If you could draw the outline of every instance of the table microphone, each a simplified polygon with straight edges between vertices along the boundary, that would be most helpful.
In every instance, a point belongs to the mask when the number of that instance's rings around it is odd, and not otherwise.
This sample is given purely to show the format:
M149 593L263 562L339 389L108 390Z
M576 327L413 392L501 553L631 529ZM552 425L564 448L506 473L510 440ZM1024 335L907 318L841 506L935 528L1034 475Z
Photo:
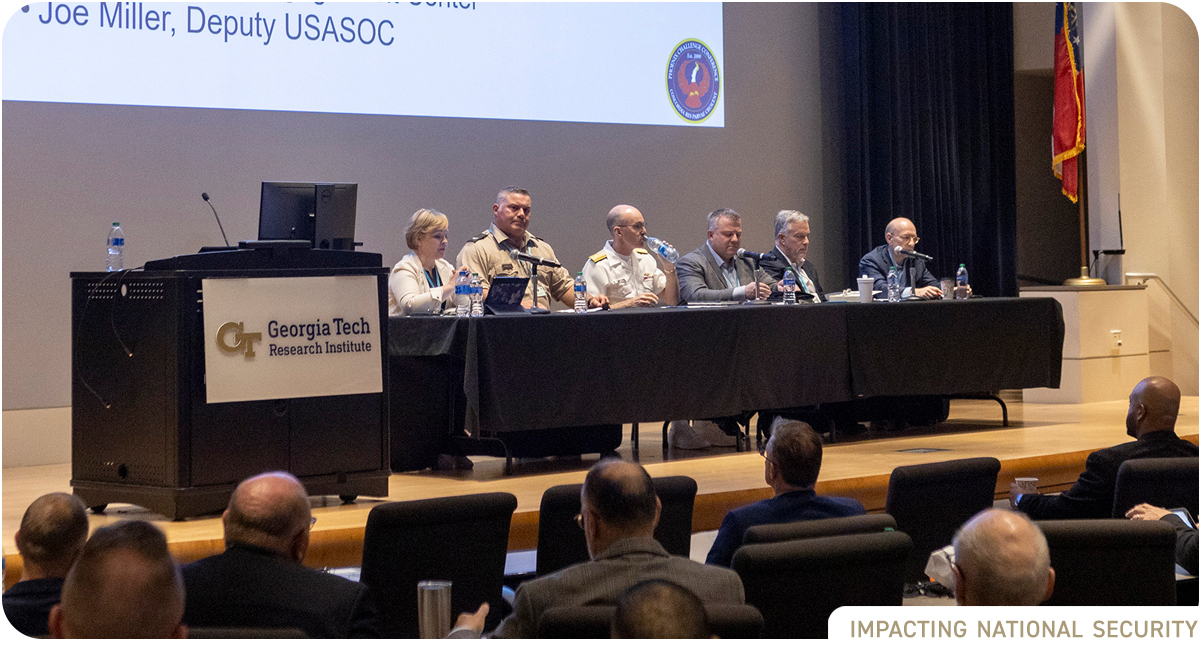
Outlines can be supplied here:
M509 254L514 259L525 261L536 265L554 268L560 268L563 266L558 262L540 257L514 249L510 249Z
M222 225L215 209L209 200L210 200L209 196L207 192L202 192L202 199L207 202L213 211L226 246L226 247L230 247Z
M737 257L742 258L750 258L758 261L767 260L776 260L776 256L772 253L758 253L739 248L736 254Z
M932 261L933 259L931 256L911 250L906 249L898 245L892 248L894 252L926 261Z

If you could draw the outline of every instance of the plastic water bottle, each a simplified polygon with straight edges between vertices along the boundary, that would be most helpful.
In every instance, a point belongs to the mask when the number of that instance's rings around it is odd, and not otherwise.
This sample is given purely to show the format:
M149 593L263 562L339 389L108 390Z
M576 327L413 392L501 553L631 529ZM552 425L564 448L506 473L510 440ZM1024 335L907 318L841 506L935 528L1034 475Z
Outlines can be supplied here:
M482 278L476 273L472 273L470 280L470 297L471 303L470 316L475 318L484 316L483 303Z
M679 254L677 250L660 239L654 237L646 236L644 240L647 247L652 251L656 252L669 262L674 263L678 260Z
M780 287L783 291L783 301L785 305L792 305L796 304L796 276L792 268L788 267L785 271Z
M124 241L123 232L118 222L114 222L106 240L107 248L107 256L106 261L108 272L123 270L123 251Z
M587 302L586 283L580 270L575 279L574 290L575 294L574 311L577 313L585 313L587 309Z
M887 296L888 302L898 302L901 300L900 277L896 267L892 266L888 274L887 283Z
M456 316L461 317L466 317L470 315L471 307L471 303L470 296L471 292L470 273L461 272L457 277L455 284L455 294Z
M966 299L969 297L968 288L968 273L965 264L960 264L956 274L955 299Z

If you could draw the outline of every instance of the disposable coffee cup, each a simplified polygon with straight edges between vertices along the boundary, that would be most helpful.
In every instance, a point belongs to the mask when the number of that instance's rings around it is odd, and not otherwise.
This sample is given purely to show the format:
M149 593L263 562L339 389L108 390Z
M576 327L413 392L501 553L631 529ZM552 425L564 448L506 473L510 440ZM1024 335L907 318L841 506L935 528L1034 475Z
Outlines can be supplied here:
M866 303L871 302L874 294L873 285L875 280L871 277L859 277L857 280L859 295L859 302Z
M947 300L954 300L954 295L955 281L951 278L942 278L940 281L940 288L943 298Z
M418 602L419 634L421 639L439 639L444 638L450 633L451 609L451 581L439 580L418 581Z

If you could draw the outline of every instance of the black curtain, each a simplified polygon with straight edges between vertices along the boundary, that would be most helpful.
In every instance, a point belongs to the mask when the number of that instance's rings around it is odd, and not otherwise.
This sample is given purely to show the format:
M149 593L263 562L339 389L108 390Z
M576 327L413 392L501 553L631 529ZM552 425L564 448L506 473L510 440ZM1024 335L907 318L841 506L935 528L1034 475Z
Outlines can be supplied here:
M864 3L839 6L838 70L841 76L846 207L845 239L847 276L856 278L859 257L884 242L884 228L893 217L904 216L914 221L921 239L917 250L932 255L931 272L940 277L953 277L959 263L966 263L975 294L1016 296L1015 151L1012 4L1006 3L911 4Z

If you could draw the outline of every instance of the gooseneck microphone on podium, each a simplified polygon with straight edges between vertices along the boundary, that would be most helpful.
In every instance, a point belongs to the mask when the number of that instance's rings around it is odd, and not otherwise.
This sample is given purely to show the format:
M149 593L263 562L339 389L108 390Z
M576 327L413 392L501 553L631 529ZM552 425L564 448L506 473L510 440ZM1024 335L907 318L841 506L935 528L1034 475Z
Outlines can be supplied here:
M207 203L213 211L226 246L226 247L230 247L229 243L218 215L215 209L209 200L211 200L207 192L202 192L202 199Z
M776 256L772 253L762 253L754 252L739 248L736 254L737 258L746 258L753 259L757 261L770 260L776 260Z
M911 250L909 250L897 245L892 248L894 252L926 261L934 261L931 256Z

